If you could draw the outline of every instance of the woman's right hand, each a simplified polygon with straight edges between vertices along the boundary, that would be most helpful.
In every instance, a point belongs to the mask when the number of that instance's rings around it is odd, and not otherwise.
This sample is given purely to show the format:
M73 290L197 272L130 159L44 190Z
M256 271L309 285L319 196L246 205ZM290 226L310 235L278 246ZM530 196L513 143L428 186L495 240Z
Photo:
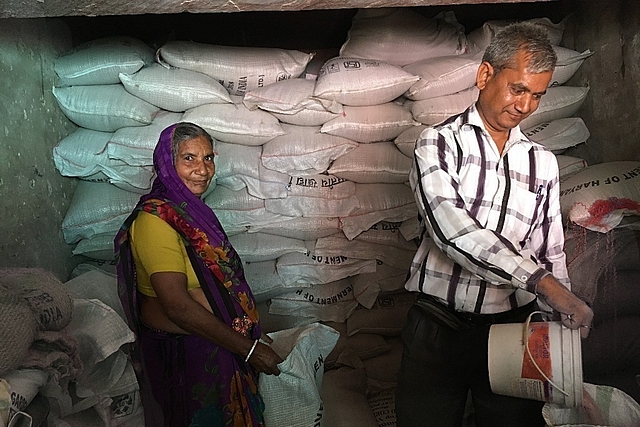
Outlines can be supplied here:
M249 359L249 363L259 372L279 376L280 371L277 365L284 360L268 345L261 342L258 342L257 346Z

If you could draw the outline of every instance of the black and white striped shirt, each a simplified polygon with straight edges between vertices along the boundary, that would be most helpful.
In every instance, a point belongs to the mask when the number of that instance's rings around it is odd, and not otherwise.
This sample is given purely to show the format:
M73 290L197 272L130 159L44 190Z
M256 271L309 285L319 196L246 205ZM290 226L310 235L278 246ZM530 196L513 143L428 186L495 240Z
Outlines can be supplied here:
M418 138L414 155L414 165L410 175L410 183L414 191L423 226L421 244L413 260L406 289L436 296L458 310L475 313L498 313L526 304L534 299L535 285L539 279L550 272L561 282L570 288L563 245L564 239L559 198L558 166L554 154L543 146L529 140L518 127L511 130L509 138L501 155L485 128L476 108L473 104L463 113L437 126L426 128Z

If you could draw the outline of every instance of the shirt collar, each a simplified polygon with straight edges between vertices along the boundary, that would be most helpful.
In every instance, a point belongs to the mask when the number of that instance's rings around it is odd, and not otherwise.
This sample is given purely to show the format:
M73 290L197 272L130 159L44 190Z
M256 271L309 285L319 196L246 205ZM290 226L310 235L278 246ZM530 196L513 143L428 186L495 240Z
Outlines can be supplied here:
M476 103L473 103L462 115L464 121L461 126L467 125L478 127L487 135L489 135L477 109ZM527 150L532 146L532 142L526 136L522 131L519 125L510 130L509 137L505 145L505 150L516 144L523 144Z

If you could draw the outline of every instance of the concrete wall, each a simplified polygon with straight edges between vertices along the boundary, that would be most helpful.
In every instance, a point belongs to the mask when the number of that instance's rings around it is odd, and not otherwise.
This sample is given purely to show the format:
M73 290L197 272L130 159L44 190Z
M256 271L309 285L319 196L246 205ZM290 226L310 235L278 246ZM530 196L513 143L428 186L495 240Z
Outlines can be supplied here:
M51 93L53 82L53 58L71 46L68 28L59 21L42 19L0 19L0 237L0 267L41 267L53 272L62 280L67 280L72 266L71 247L62 241L61 224L72 196L76 181L61 176L55 168L52 158L52 150L56 143L74 130L75 126L64 117Z
M573 14L568 21L564 39L565 46L580 51L590 49L595 54L585 61L568 85L589 85L590 91L586 100L577 115L582 117L590 131L591 137L588 142L567 151L566 154L584 158L590 164L623 160L640 160L640 2L633 0L584 0L572 2Z

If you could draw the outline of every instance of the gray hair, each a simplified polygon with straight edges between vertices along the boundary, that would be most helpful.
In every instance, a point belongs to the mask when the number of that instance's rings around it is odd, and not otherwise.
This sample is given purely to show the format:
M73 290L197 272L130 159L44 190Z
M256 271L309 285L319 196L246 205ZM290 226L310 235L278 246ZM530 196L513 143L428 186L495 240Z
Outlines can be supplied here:
M486 49L482 60L491 64L497 74L506 68L515 68L515 57L519 51L524 51L529 57L526 72L536 74L554 70L557 60L557 56L550 42L546 30L540 25L528 22L518 22L507 26L497 33Z
M201 127L191 122L179 122L175 128L172 137L172 152L174 164L175 162L179 147L182 142L199 137L204 137L211 145L212 149L215 149L214 141L210 134Z

